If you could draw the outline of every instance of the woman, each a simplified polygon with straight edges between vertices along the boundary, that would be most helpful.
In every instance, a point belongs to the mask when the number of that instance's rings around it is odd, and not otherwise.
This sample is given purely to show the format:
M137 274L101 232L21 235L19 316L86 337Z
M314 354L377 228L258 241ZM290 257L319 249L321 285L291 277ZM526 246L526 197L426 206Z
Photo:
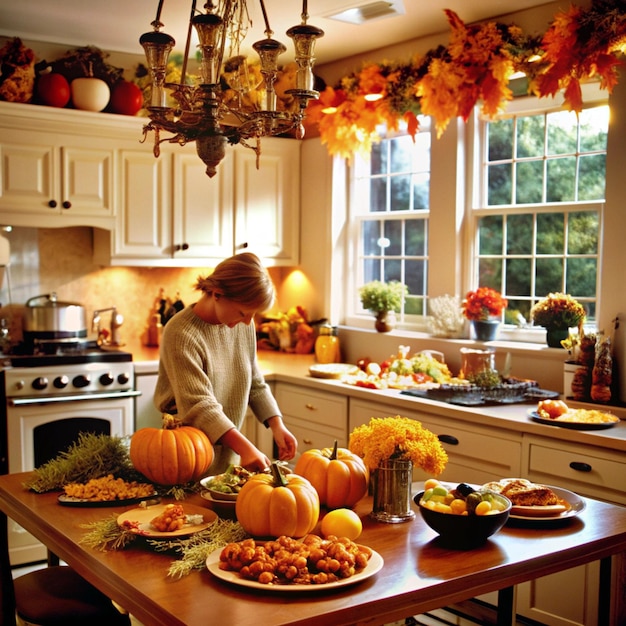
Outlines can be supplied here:
M218 264L212 274L198 280L195 286L202 294L199 300L173 316L164 329L161 346L159 372L154 399L159 411L178 415L186 425L191 425L205 431L215 448L215 458L209 472L215 474L224 472L230 464L239 464L251 470L261 470L270 464L269 458L240 432L249 406L258 420L271 430L281 460L293 459L297 449L297 440L284 425L278 406L258 367L256 357L256 330L253 321L255 314L272 308L275 293L271 278L256 256L250 253L243 253L229 258Z

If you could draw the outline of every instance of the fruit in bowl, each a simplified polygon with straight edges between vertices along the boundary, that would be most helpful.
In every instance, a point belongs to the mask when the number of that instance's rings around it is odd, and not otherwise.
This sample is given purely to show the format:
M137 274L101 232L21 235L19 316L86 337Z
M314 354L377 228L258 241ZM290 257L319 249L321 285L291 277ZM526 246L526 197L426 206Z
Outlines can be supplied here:
M511 501L502 495L486 489L476 489L463 482L452 488L435 480L425 482L425 489L416 495L414 499L425 522L440 535L440 541L450 547L463 548L471 548L480 545L502 528L509 518L511 507Z
M240 466L231 465L226 472L218 475L205 477L200 482L201 486L205 488L215 500L235 501L242 487L252 475L251 472Z

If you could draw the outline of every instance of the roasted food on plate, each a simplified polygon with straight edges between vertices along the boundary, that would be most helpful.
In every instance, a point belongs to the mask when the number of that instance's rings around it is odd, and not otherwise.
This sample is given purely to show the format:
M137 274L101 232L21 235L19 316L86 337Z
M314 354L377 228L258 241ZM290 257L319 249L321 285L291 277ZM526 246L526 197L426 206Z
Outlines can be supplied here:
M97 502L134 499L152 496L155 492L153 484L124 481L122 478L114 478L111 473L106 476L92 479L85 483L67 483L63 488L66 496L72 498Z
M504 495L511 501L513 505L524 506L546 506L559 504L559 499L555 493L547 486L537 484L525 479L510 479L497 482L488 483L482 487Z
M557 400L546 400L538 402L537 413L538 416L545 419L550 419L559 422L572 422L584 424L591 424L614 423L618 422L619 418L613 414L595 409L571 409L565 402Z

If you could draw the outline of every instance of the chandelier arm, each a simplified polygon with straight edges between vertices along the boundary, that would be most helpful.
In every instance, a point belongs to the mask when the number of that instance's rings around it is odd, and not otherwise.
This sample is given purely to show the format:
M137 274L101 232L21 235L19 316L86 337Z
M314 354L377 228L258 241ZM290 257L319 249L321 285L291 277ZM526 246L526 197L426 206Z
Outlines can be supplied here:
M157 29L157 25L162 26L160 19L161 14L164 2L164 0L159 0L156 16L154 22L152 23Z
M180 84L184 86L186 79L186 75L190 45L191 37L193 26L193 18L196 12L196 0L192 0L190 17L189 19L187 35L185 49L181 74Z
M308 4L307 0L303 0L301 17L303 25L304 23L305 25L309 17L308 10Z
M265 34L268 38L272 38L273 32L270 26L268 17L265 5L264 0L259 0L264 20L265 24Z

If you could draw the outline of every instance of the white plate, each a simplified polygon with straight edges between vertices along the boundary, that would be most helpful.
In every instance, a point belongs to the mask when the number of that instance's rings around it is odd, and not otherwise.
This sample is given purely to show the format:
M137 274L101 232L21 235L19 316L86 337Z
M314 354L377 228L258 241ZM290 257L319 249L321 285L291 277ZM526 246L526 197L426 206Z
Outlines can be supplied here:
M360 370L357 365L341 363L331 363L329 364L314 364L309 367L309 372L313 377L331 379L338 379L344 376L353 375Z
M168 538L186 536L191 535L206 529L218 518L217 514L210 509L184 503L183 508L186 515L202 515L203 519L203 523L194 525L186 524L181 528L175 531L167 532L160 532L151 527L150 521L162 513L166 505L161 505L137 508L125 512L119 515L117 519L118 525L122 526L125 521L134 522L138 522L138 527L142 535L151 538Z
M371 577L381 570L384 564L384 560L380 554L372 550L372 554L365 568L351 577L324 584L313 584L309 585L295 584L262 584L255 581L241 578L237 572L221 570L219 566L219 559L222 548L214 550L208 557L206 563L208 570L216 577L222 580L239 586L272 592L321 592L355 584Z
M510 519L531 521L541 523L548 521L562 520L576 516L586 508L585 501L576 494L568 490L549 485L541 485L548 487L556 494L558 498L566 503L567 507L565 511L560 510L555 513L552 507L523 506L513 505L511 509Z

